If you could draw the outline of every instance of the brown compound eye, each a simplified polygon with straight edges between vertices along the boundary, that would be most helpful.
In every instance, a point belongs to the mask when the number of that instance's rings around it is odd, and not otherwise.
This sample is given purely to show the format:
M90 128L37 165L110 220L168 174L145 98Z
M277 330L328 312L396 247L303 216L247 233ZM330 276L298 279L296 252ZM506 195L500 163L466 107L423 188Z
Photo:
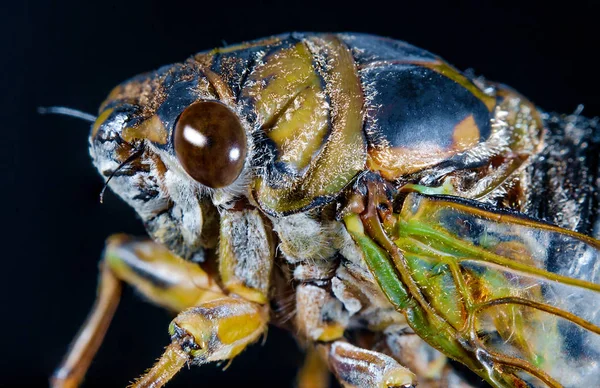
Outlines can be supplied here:
M224 104L214 101L201 101L192 104L186 108L180 116L175 127L174 140L174 146L177 157L184 169L193 179L206 186L213 188L219 188L227 186L234 182L242 171L247 151L245 132L237 115Z

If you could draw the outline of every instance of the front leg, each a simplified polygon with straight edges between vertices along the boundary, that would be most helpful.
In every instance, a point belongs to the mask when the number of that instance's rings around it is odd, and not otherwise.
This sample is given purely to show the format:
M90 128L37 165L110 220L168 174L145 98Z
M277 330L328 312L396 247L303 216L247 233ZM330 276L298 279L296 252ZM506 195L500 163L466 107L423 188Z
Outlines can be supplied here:
M275 253L275 246L273 233L268 222L257 209L245 206L246 208L226 210L222 211L220 221L219 250L219 274L224 288L228 293L235 294L247 300L262 304L268 304L270 283ZM239 206L244 207L243 201Z
M51 386L55 388L73 388L79 386L92 360L100 346L119 302L122 287L121 282L105 264L101 263L99 286L95 304L85 323L80 330L62 363L55 371L51 379Z
M156 388L161 387L186 363L198 365L215 361L230 360L240 353L246 346L255 341L265 332L269 320L268 293L275 249L270 227L258 210L239 202L237 208L222 211L220 222L219 259L219 273L224 289L229 295L188 309L179 314L172 322L169 328L172 341L159 361L131 387L135 388L149 387Z
M173 321L170 330L173 340L158 363L137 383L139 387L148 384L154 387L162 386L187 362L201 363L232 358L265 331L268 318L268 291L274 252L274 246L270 228L255 208L246 208L242 210L226 210L221 216L221 226L219 254L219 271L224 290L196 263L186 261L173 254L163 246L147 239L136 239L122 235L115 235L108 239L102 261L97 300L87 320L71 347L67 356L52 378L51 385L55 387L77 387L82 381L92 359L100 345L119 301L122 282L132 285L151 301L174 312L183 312Z
M71 346L67 355L51 379L51 386L57 388L76 387L80 385L93 358L101 344L120 299L120 295L123 282L133 285L146 297L156 304L176 312L203 302L216 299L224 296L221 290L202 268L197 264L185 261L172 253L162 246L147 239L138 239L123 235L114 235L109 238L100 265L100 273L97 298L94 307Z
M169 331L172 341L156 364L143 376L134 383L130 388L156 388L161 387L173 377L177 371L187 364L199 365L214 361L231 360L236 356L248 345L254 342L265 332L268 322L268 307L236 297L226 297L204 303L196 307L189 308L181 313L174 319L169 327Z

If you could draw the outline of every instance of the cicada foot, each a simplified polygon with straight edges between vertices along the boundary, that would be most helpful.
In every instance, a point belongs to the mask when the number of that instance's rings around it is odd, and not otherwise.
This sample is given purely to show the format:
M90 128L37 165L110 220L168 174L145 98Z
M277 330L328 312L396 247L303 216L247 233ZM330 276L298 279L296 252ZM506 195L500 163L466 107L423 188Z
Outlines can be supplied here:
M327 349L327 359L330 369L343 387L364 388L374 387L381 388L406 388L415 387L417 382L417 376L408 369L402 366L393 358L378 352L363 349L345 342L337 341L329 345L320 345Z
M202 268L195 263L187 262L169 252L166 248L147 239L137 239L123 235L114 235L109 238L100 265L100 273L97 297L91 312L71 346L67 355L51 379L51 386L55 388L70 388L79 386L93 358L101 344L119 302L123 282L130 284L136 288L147 298L159 305L178 312L201 303L223 297L221 290ZM172 347L168 352L174 360L181 352Z
M188 309L179 314L172 322L169 328L172 342L158 361L148 372L134 383L130 388L161 387L172 378L175 373L186 364L202 364L215 361L230 360L240 353L246 346L254 342L265 332L268 322L268 311L266 307L259 304L232 297L224 297Z

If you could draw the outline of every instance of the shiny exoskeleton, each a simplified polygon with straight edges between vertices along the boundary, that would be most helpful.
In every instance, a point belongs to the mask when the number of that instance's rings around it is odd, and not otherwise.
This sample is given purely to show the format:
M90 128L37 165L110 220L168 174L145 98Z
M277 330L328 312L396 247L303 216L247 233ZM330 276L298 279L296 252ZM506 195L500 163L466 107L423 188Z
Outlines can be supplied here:
M160 387L184 365L231 359L262 335L270 322L290 329L308 349L307 361L299 376L299 386L324 386L328 369L347 387L469 386L446 362L446 356L461 362L493 386L580 386L600 379L598 298L600 273L597 242L598 138L595 121L573 116L547 115L511 88L463 74L433 54L400 41L360 34L293 33L197 54L186 61L132 78L114 89L103 104L91 131L90 150L95 164L112 189L138 212L152 240L141 240L119 235L110 238L104 255L98 303L53 381L54 386L79 385L110 321L122 282L130 283L156 303L179 313L168 329L173 341L157 364L133 386ZM574 371L557 373L558 365L568 365Z

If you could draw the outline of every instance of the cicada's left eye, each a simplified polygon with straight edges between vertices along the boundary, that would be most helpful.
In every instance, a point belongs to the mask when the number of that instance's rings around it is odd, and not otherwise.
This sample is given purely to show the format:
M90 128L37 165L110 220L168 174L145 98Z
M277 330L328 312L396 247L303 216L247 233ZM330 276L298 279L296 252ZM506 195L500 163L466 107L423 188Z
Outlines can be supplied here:
M221 188L229 185L235 181L243 169L247 149L245 131L236 113L220 102L214 101L200 101L192 104L185 109L180 116L175 127L174 136L174 146L177 157L182 166L191 177L203 185L213 188Z

